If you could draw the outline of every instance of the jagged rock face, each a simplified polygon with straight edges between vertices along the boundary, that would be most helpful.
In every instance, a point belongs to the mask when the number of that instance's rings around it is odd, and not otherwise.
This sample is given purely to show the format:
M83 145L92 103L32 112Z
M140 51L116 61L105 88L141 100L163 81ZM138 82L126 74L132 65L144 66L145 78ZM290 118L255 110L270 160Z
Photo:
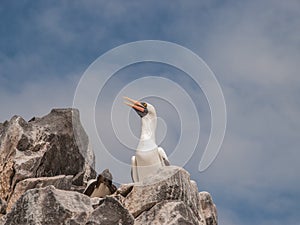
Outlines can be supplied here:
M3 200L0 198L0 215L3 214L5 214L6 213L7 203Z
M141 183L136 183L129 194L120 200L122 203L136 219L136 224L180 224L179 221L195 221L191 224L197 224L202 225L206 224L201 211L198 189L194 182L190 181L190 177L189 173L180 167L172 166L164 167L158 170L157 174L146 179ZM173 212L177 212L178 217L172 218Z
M59 176L51 177L30 178L21 181L17 183L11 196L9 200L10 200L8 205L7 206L7 210L10 211L10 210L13 205L26 191L31 189L45 187L51 185L52 185L59 189L66 190L70 190L72 185L72 180L73 176L69 175L70 176L60 175Z
M197 189L190 180L188 172L178 167L172 166L168 166L163 168L159 170L157 174L151 177L145 179L142 183L138 183L134 186L132 191L126 197L123 202L126 208L136 217L145 210L150 209L154 205L164 200L177 200L184 202L193 212L194 210L196 216L198 215L199 205L199 198Z
M85 224L94 225L114 225L118 224L123 225L131 225L134 223L134 219L129 213L117 200L112 197L107 197L103 199L95 198L90 198L87 196L76 192L70 191L59 190L51 186L47 186L49 187L28 190L15 204L11 212L6 215L1 225L29 224L40 225L68 224L81 225Z
M201 209L207 225L217 225L218 223L217 216L217 212L215 204L213 202L211 195L207 192L204 191L199 193Z
M186 205L181 201L163 201L157 204L149 210L144 212L138 217L137 218L135 222L135 225L155 225L153 224L162 225L175 225L182 224L186 225L205 224L203 221L201 222L196 218L192 210Z
M128 225L133 225L134 223L134 218L128 211L128 210L123 207L119 201L118 201L113 197L107 197L105 198L100 200L99 205L91 214L86 225L111 225L115 224Z
M52 185L45 188L33 189L26 192L16 203L12 209L12 211L6 215L5 225L22 224L50 225L57 224L65 224L73 222L73 224L82 224L91 212L94 210L92 204L91 199L88 197L75 192L65 191L55 189Z
M92 151L88 146L88 138L80 123L78 110L72 109L54 109L47 115L41 118L34 118L27 122L19 116L14 116L8 123L7 121L0 125L0 197L11 205L10 200L16 186L21 181L29 178L50 177L60 175L71 175L76 176L76 181L73 181L78 185L83 185L83 181L95 176L94 165L94 156Z
M190 180L187 172L183 169L171 166L163 168L157 173L156 177L149 177L147 182L151 182L151 185L134 184L122 185L114 195L103 198L91 198L78 192L72 191L58 190L53 186L31 189L25 192L16 202L9 213L0 219L0 225L27 224L48 224L109 225L150 225L154 224L161 225L175 225L179 224L202 225L217 225L217 219L215 207L209 193L205 192L198 193L197 187ZM35 185L39 182L32 178L31 182L27 181L21 186L31 185ZM158 177L161 178L159 183L152 182ZM173 174L166 179L163 179L166 174ZM62 180L62 176L51 179Z

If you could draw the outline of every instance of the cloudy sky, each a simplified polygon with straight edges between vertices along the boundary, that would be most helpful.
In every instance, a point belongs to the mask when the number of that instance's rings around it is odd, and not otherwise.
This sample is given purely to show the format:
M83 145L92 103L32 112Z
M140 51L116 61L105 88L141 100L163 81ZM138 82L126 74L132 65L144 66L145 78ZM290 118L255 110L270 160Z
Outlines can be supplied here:
M267 225L286 224L294 225L299 224L300 196L299 162L300 130L300 121L298 117L300 110L300 80L299 75L300 49L300 4L298 0L211 1L139 1L109 1L97 0L75 1L16 1L2 0L0 7L0 121L4 121L16 114L28 119L32 117L46 115L52 108L63 107L72 107L77 86L85 71L99 56L120 45L139 40L162 40L176 43L189 49L201 57L214 73L222 88L227 108L227 127L224 142L216 159L208 169L200 173L198 169L199 162L208 138L211 122L209 107L201 88L183 72L171 66L148 62L130 66L114 74L99 94L95 110L97 129L105 145L118 160L128 164L133 151L125 148L121 140L129 129L113 131L111 121L118 125L117 115L127 121L134 135L139 136L139 118L125 107L114 115L112 102L120 103L119 94L132 94L132 98L140 98L155 88L164 88L160 81L155 84L157 77L164 77L176 83L189 94L197 110L201 127L199 143L191 158L183 165L191 174L192 179L196 180L200 190L206 190L211 193L218 208L219 223L224 225L255 224ZM177 110L177 106L166 100L163 95L169 95L167 91L158 96L150 95L145 99L155 105L160 116L157 138L168 154L172 155L176 142L185 130L181 130L180 120L182 112ZM134 84L139 77L154 77L146 82L142 80ZM131 137L128 147L138 141ZM192 126L196 121L181 121ZM180 91L173 95L180 100ZM96 165L99 170L103 169L102 165ZM179 158L173 157L173 162Z

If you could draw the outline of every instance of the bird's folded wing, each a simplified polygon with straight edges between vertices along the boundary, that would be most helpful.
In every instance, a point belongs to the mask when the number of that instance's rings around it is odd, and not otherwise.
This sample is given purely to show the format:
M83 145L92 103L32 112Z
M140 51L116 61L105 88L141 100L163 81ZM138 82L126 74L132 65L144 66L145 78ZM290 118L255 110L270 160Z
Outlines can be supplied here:
M117 188L114 184L112 184L108 186L109 189L111 193L112 194L116 192Z
M162 149L164 148L158 147L158 152L165 166L170 166L170 163L166 154L164 150Z
M138 176L137 168L137 164L135 156L134 155L131 159L131 175L133 182L137 182L139 181Z
M93 181L87 185L86 189L84 190L83 194L90 196L91 196L91 195L93 192L97 183L97 180L95 180Z

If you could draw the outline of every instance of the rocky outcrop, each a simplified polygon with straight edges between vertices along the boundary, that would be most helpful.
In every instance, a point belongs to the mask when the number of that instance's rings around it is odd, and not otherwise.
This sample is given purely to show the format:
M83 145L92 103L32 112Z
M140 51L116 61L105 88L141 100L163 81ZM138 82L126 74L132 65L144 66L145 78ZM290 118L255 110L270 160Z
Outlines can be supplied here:
M174 166L163 167L153 176L147 178L141 183L122 184L114 194L103 198L91 198L81 193L84 188L84 181L91 177L96 178L93 160L93 153L88 146L88 139L79 121L79 114L77 110L66 109L60 110L56 109L46 116L41 118L34 118L28 122L19 117L15 116L8 122L0 123L0 225L30 224L39 225L49 224L100 225L150 225L154 224L165 225L187 224L196 225L217 225L217 215L216 208L211 197L208 192L198 192L197 184L191 180L188 172L182 168Z
M3 200L0 198L0 218L1 216L2 215L6 213L7 203Z
M143 211L148 210L158 203L165 200L181 201L189 208L200 221L201 219L198 212L200 207L199 204L200 202L197 189L194 185L190 180L188 172L178 167L172 166L168 166L170 167L165 167L159 170L157 174L145 180L141 183L137 183L123 201L124 206L137 218Z
M135 225L151 225L155 224L160 225L175 225L182 224L189 225L202 224L206 224L202 221L200 222L195 216L192 210L181 201L162 201L157 204L151 208L151 209L144 212L138 217L137 218L135 222Z
M73 222L73 224L81 224L85 221L88 216L94 209L90 198L76 192L64 191L56 189L52 186L47 187L28 190L16 203L12 209L12 211L6 215L4 225L23 224L34 224L38 225L55 224L65 224Z
M188 172L180 167L173 166L169 166L160 169L154 176L145 179L143 182L130 186L121 187L119 192L122 196L120 200L124 206L136 218L135 225L144 224L190 224L209 225L212 223L206 223L206 217L204 216L204 212L201 205L201 200L196 183L190 180L190 176ZM122 193L126 193L125 197ZM211 213L214 215L215 211Z
M33 118L28 122L19 116L14 116L9 122L7 121L0 125L0 198L8 203L9 208L22 193L31 188L36 187L33 183L38 183L41 187L52 184L60 188L56 179L42 179L39 177L52 177L60 175L71 175L74 179L73 183L78 186L83 185L84 181L96 175L94 169L94 156L92 151L88 146L88 138L80 123L78 110L72 109L53 109L49 114L41 118ZM37 180L27 180L31 178L40 178ZM27 187L24 183L32 182ZM70 176L66 182L70 182Z
M114 195L103 198L92 198L74 191L59 190L52 186L41 187L28 190L19 198L13 206L10 212L2 218L2 225L25 224L90 224L96 225L100 224L113 225L117 224L130 225L150 225L154 224L161 225L175 225L180 224L203 225L217 225L217 220L216 209L209 193L205 192L199 193L193 182L190 181L188 173L184 169L177 167L172 166L163 168L154 176L147 179L142 183L122 185ZM163 179L166 175L170 176L166 180ZM37 183L32 181L27 184Z
M73 176L69 175L70 176L60 175L59 176L51 177L30 178L21 181L17 183L11 195L7 209L9 212L13 205L26 191L31 189L45 187L51 185L59 189L66 190L70 190L72 185L72 180Z
M134 224L134 217L130 214L128 210L122 206L122 204L113 197L107 197L99 201L99 205L91 214L88 219L86 223L86 225L110 225L117 224L126 225L130 225Z
M206 224L212 225L216 225L218 224L217 215L217 210L215 205L213 202L211 195L207 192L204 191L199 193L201 210L206 222Z
M53 186L49 186L47 187L28 190L16 203L12 209L12 211L6 215L2 223L4 225L26 224L43 225L66 224L70 224L79 225L83 224L96 225L113 225L117 224L130 225L134 223L134 219L129 213L118 201L111 197L103 198L105 199L92 198L74 191L66 191L57 189Z

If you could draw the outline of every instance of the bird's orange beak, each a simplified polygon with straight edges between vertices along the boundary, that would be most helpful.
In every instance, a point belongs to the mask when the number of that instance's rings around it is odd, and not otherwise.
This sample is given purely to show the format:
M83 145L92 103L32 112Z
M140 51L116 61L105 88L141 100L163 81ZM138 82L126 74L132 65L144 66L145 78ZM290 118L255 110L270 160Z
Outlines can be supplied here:
M138 101L136 100L134 100L128 97L124 96L123 98L126 100L127 100L127 102L125 101L123 102L127 105L141 112L144 112L145 110L144 106Z

